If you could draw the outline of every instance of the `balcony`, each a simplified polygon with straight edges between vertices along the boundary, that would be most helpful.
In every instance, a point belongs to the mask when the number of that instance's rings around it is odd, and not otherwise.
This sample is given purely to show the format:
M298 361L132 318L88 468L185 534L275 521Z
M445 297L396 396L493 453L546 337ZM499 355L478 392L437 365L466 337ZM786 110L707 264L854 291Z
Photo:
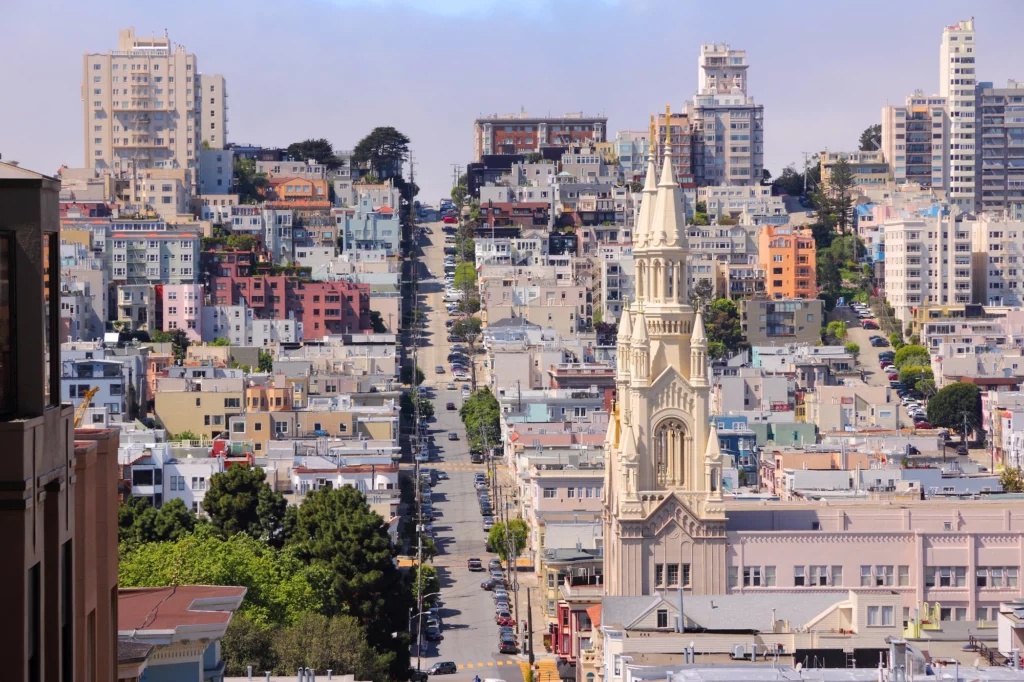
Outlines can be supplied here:
M583 576L566 576L559 588L563 599L570 600L590 600L599 601L603 595L605 586L602 575L587 575Z

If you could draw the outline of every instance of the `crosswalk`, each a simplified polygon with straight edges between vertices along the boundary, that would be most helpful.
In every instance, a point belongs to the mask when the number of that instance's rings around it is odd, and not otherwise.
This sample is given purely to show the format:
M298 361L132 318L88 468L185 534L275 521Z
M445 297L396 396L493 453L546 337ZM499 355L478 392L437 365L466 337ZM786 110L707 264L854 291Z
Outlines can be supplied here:
M560 676L558 670L555 658L545 658L537 658L535 666L537 672L534 678L540 682L547 682L550 680L560 680Z
M503 666L510 666L518 664L522 665L526 665L526 670L529 670L529 665L515 660L503 659L498 660L473 663L466 663L458 664L457 667L460 670L466 670L492 668Z

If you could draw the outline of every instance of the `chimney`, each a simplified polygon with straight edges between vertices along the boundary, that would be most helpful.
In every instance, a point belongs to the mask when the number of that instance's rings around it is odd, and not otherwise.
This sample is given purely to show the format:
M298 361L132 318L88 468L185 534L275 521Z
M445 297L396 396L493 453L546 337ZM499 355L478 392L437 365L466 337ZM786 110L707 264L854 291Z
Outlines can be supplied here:
M247 677L250 682L252 681L252 666L248 664L247 669Z

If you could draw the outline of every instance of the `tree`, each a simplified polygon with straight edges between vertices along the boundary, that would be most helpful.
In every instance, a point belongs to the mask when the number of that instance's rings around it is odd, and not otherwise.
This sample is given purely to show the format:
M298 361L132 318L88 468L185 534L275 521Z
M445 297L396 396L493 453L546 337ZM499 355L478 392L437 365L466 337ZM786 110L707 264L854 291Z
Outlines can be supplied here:
M825 341L827 345L837 345L845 342L848 337L848 330L845 322L840 320L835 320L828 323L825 329Z
M456 289L465 290L476 286L477 276L476 270L474 264L470 262L464 262L457 265L455 269L454 280L454 285Z
M481 319L474 317L467 317L459 320L451 327L451 332L452 336L470 343L475 343L481 331Z
M385 649L392 645L391 633L405 630L409 604L401 588L402 578L394 563L395 551L390 542L387 526L381 517L370 509L363 494L352 486L343 486L337 489L321 488L307 494L297 511L295 531L288 546L294 554L309 565L321 567L326 571L326 586L330 593L329 613L356 616L366 627L371 645Z
M603 309L599 306L595 306L593 313L592 320L592 324L595 328L599 325L603 323Z
M394 654L381 654L369 644L367 630L357 618L345 615L329 618L321 614L309 613L303 615L295 624L279 633L274 643L275 652L279 662L276 669L282 674L288 674L301 667L307 667L321 671L331 669L337 675L354 675L355 679L376 682L387 682L391 679L399 679L391 675L394 661Z
M422 384L425 379L424 371L417 366L415 369L415 382L413 381L414 377L413 368L407 365L402 367L400 374L401 383L412 385L413 383L417 384Z
M241 609L253 622L262 627L292 623L302 612L319 612L330 595L322 588L331 577L318 568L305 565L292 553L280 551L243 533L222 539L210 525L201 524L191 533L175 541L142 543L137 545L121 547L119 563L119 583L121 587L153 587L177 585L242 585L248 590Z
M440 592L440 581L436 568L428 565L417 566L413 573L413 578L410 584L410 599L415 601L420 594L426 599L428 595L436 595L430 598L430 600L435 599L438 592ZM428 603L433 603L428 600Z
M400 175L401 166L408 153L409 138L391 126L375 128L357 144L353 151L352 162L362 165L367 163L370 171L379 177L386 179Z
M861 134L859 141L859 151L878 151L881 147L881 124L874 124L866 128Z
M274 647L274 632L271 628L262 626L254 622L245 611L233 615L222 640L222 653L226 668L226 675L242 676L247 674L247 666L252 666L254 671L275 670L278 661Z
M968 431L980 429L982 423L981 418L981 402L980 391L976 385L964 382L956 382L946 386L937 392L927 403L927 413L928 421L934 426L951 428L956 432L960 433L965 441L968 435L964 431L965 418Z
M152 343L172 343L173 337L171 333L164 331L157 330L150 333Z
M803 194L803 174L798 172L793 164L786 165L780 175L776 177L773 183L773 194L778 195L799 196Z
M239 251L251 252L255 251L258 244L257 238L249 234L237 235L233 234L226 237L224 243L227 248Z
M191 343L185 330L178 328L172 334L172 352L175 356L175 360L183 362L187 354L187 350Z
M1024 492L1024 471L1019 467L1005 467L1000 476L1000 484L1005 492L1010 492L1017 493Z
M332 144L328 140L322 138L318 139L308 139L290 144L287 148L287 154L295 161L305 161L312 158L319 164L327 166L328 170L334 170L342 165L342 160L335 155Z
M766 168L762 168L762 177L761 179L763 183L771 182L772 178L772 173Z
M826 250L820 254L820 256L817 261L817 276L818 284L822 292L834 300L838 298L842 290L842 276L839 262L831 250Z
M706 213L699 212L695 212L694 216L689 222L690 225L701 226L706 226L710 225L710 221Z
M265 173L257 173L256 168L256 163L254 159L236 156L233 163L235 190L239 197L239 202L243 204L261 203L264 199L264 192L269 185L269 181Z
M526 522L520 518L514 518L507 523L503 522L494 523L488 535L488 542L503 562L508 558L509 538L511 538L513 558L518 557L526 547L528 528Z
M860 352L860 345L854 342L849 342L845 344L845 351L856 358Z
M642 191L643 185L638 181L630 181L627 185L631 193L638 193Z
M375 310L370 310L370 321L373 332L378 334L387 333L388 329L383 322L382 316L380 312Z
M452 188L450 195L456 207L460 208L464 205L466 197L468 196L468 190L465 184L460 184Z
M845 233L848 225L852 227L852 199L850 194L855 182L855 177L851 166L845 157L841 157L833 164L826 189L829 206L841 233Z
M498 443L501 435L500 422L500 407L497 400L487 387L483 387L473 393L464 403L458 412L465 426L470 447L474 449L484 449L484 435L488 446L493 447Z
M236 465L230 467L223 473L212 475L203 505L210 518L211 526L225 538L242 532L256 539L278 545L282 543L282 523L287 503L281 494L273 492L265 480L265 473L261 467L250 468Z
M216 347L226 347L232 345L229 339L222 337L218 337L208 344L211 346Z
M929 391L934 395L934 384L933 373L930 367L926 366L918 366L906 365L899 370L899 378L902 383L912 388L928 395Z
M418 403L419 413L421 420L428 420L434 416L435 410L433 403L428 399L414 391L404 391L400 398L400 411L405 415L411 418L414 414Z
M899 369L905 366L930 366L930 356L928 351L925 347L918 345L904 345L895 352L893 364Z
M189 430L187 430L177 433L179 434L172 434L169 440L174 441L198 441L202 440L199 435Z
M471 296L469 297L464 297L456 303L457 310L461 313L473 315L481 309L479 296Z
M702 201L696 201L694 209L695 213L702 213L707 214L707 206L706 202Z
M725 298L714 300L708 307L704 314L706 335L709 343L709 354L714 360L722 357L727 353L734 353L743 346L742 328L738 308L732 300ZM721 343L723 351L720 355L712 355L711 343Z

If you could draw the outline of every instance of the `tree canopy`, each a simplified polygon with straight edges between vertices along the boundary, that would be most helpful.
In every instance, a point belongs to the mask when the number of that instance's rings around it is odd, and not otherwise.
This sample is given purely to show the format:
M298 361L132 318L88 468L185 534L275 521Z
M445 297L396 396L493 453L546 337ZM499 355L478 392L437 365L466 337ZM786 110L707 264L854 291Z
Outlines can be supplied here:
M319 164L324 165L330 170L334 170L342 165L342 160L335 155L332 144L324 138L308 139L290 144L286 150L288 155L295 161L305 161L312 158Z
M464 290L476 286L477 276L474 264L469 262L464 262L456 265L454 276L454 285L456 289Z
M500 522L494 524L488 534L488 541L491 547L503 562L508 558L509 542L509 537L511 537L513 552L516 558L522 553L526 546L528 534L528 526L522 518L513 518L508 523Z
M476 342L481 330L481 319L474 317L465 317L456 322L451 328L451 332L452 336L470 343Z
M261 349L258 355L258 371L268 373L273 372L273 356L269 351L265 351Z
M159 510L151 506L147 497L130 497L126 503L119 505L118 512L118 530L119 542L134 544L152 542L176 541L192 531L197 521L195 513L186 507L182 500L175 498L164 503Z
M375 128L356 145L352 158L353 163L368 165L370 172L382 179L392 178L400 175L402 163L406 158L408 153L409 138L393 127L388 126Z
M281 494L273 492L265 480L265 474L262 468L251 468L240 466L229 466L225 472L212 476L203 503L213 528L225 538L242 532L256 539L280 545L283 541L283 522L287 503Z
M930 356L928 351L924 346L916 345L906 345L895 351L893 364L900 370L905 366L919 366L926 367L930 366Z
M1019 467L1005 467L1000 476L1000 483L1004 491L1017 493L1024 492L1024 471Z
M700 309L703 311L714 296L714 288L710 279L704 278L700 278L690 290L688 294L690 304L695 310Z
M260 203L264 198L263 194L270 182L265 173L257 173L256 168L256 163L254 159L236 156L233 163L233 167L235 183L235 190L239 197L239 202L243 204Z
M981 402L980 391L976 385L964 382L955 382L944 387L935 394L927 403L927 413L928 421L934 426L950 428L966 437L963 427L966 420L968 430L978 430L981 426Z
M878 151L881 147L881 124L874 124L866 128L861 134L859 141L859 151Z
M497 445L500 439L500 407L498 401L486 386L476 391L464 402L459 412L466 429L467 437L473 449L483 449L485 434L489 448Z
M394 654L380 654L368 642L368 631L357 618L345 615L330 617L314 613L306 613L301 616L293 626L282 631L276 636L273 644L279 670L290 673L303 666L319 671L333 670L337 675L354 675L356 680L365 680L375 682L386 682L392 678L390 670L393 664Z
M705 327L709 345L709 355L713 359L717 359L727 353L734 353L743 346L742 328L738 308L733 300L722 298L714 301L709 305L705 314ZM719 346L712 346L712 344L722 344Z

